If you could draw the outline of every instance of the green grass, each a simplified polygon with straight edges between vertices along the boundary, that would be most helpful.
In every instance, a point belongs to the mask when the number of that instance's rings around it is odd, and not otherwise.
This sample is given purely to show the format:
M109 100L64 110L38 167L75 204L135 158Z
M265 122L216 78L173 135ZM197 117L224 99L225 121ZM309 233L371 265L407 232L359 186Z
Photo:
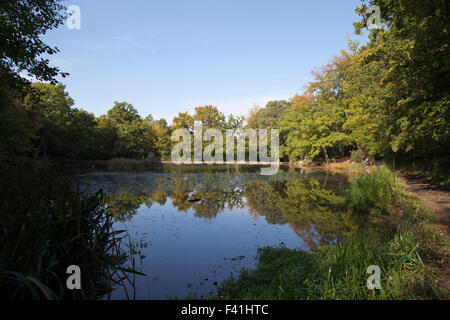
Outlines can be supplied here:
M405 194L403 186L387 167L382 166L369 173L364 173L359 177L355 181L350 189L350 201L354 211L358 213L366 214L370 215L387 214L395 204L399 202L401 197Z
M113 285L119 285L124 278L129 276L129 271L121 267L127 253L122 243L125 235L122 231L113 231L113 217L104 209L102 192L90 195L74 190L71 181L48 172L38 171L38 172L18 170L2 171L0 189L0 300L19 299L95 299L109 291ZM82 291L70 291L66 289L67 269L71 265L78 265L81 269Z
M433 235L428 227L431 216L418 199L406 193L404 187L386 167L379 167L368 173L364 173L355 180L349 191L352 213L360 217L363 225L358 231L347 238L341 243L319 247L317 251L311 252L269 247L260 250L257 269L251 271L243 270L237 279L231 278L220 285L217 298L226 299L347 299L430 299L449 298L449 293L438 289L434 282L438 276L430 266L431 261L442 253L441 248L446 245ZM367 290L367 268L372 265L378 265L381 270L381 290Z

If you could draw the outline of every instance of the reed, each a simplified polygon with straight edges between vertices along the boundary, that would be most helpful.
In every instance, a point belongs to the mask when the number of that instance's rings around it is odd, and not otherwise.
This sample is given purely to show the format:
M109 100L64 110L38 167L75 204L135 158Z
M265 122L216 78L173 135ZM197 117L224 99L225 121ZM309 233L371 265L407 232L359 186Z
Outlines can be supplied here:
M71 181L52 172L44 171L3 170L0 185L0 300L21 299L97 299L127 278L127 274L134 271L121 267L128 256L126 250L122 243L127 234L120 230L114 230L112 217L103 205L103 195L101 191L91 195L75 190ZM67 268L71 265L78 265L81 269L82 290L71 291L66 288Z

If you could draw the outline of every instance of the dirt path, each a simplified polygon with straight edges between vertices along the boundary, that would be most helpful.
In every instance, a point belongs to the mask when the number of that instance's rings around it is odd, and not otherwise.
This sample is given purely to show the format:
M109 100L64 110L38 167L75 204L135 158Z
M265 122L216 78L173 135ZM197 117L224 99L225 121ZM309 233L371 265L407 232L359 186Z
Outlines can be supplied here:
M424 179L409 175L406 175L403 177L407 185L407 190L414 194L424 202L429 209L433 211L436 215L437 221L441 230L445 232L448 236L450 229L450 192L446 191L439 187L431 184Z
M402 177L407 186L407 191L415 195L423 201L427 207L435 213L437 220L433 225L436 231L441 234L444 238L449 239L450 235L449 233L450 229L450 191L446 191L439 187L431 184L424 179L414 176L406 175ZM448 292L450 292L450 263L448 259L448 255L444 254L442 262L438 262L431 265L442 272L439 280L436 280L436 284Z

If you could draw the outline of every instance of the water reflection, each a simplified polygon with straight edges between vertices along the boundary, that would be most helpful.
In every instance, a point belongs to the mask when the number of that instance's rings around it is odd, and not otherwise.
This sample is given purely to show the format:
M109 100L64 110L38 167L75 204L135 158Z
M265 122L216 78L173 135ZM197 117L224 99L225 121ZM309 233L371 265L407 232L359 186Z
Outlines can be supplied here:
M213 219L226 210L241 209L246 208L249 214L255 217L264 217L268 223L281 225L289 224L298 236L304 240L312 247L342 239L349 232L355 229L356 224L346 207L346 200L343 194L343 190L347 183L346 177L326 172L299 173L290 171L274 179L264 179L256 174L231 175L222 173L184 174L163 175L147 177L138 175L132 178L124 175L111 175L109 183L117 190L113 192L107 192L107 205L118 221L125 222L131 220L139 208L144 204L149 210L153 204L165 205L167 201L171 201L171 205L180 212L194 211L194 216L200 218Z
M145 173L91 173L79 177L80 185L92 190L103 189L106 196L106 204L117 220L128 228L136 242L151 244L141 254L149 259L147 270L143 270L149 277L137 284L140 289L139 298L165 298L168 294L181 297L191 292L206 293L214 289L214 279L220 282L243 267L250 268L254 266L258 247L283 244L292 248L313 249L319 245L339 241L358 226L346 206L345 189L348 185L347 176L325 171L304 172L290 168L284 168L275 176L261 176L258 167L215 166L197 166L193 167L165 166L159 172ZM243 259L233 260L234 256ZM121 298L120 292L115 298Z

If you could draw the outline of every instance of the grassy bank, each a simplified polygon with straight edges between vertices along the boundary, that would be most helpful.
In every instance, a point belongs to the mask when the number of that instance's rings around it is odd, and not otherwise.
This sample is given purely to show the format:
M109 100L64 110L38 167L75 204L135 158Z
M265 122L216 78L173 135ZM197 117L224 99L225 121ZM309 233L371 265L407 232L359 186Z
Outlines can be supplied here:
M359 230L350 236L342 243L324 246L313 252L268 247L260 250L258 268L252 271L243 270L237 279L230 279L222 283L218 291L218 297L225 299L430 299L449 298L449 290L440 285L445 276L437 266L441 263L448 266L448 241L444 239L430 227L432 216L418 199L406 193L405 188L386 167L374 168L370 173L362 173L354 182L349 191L349 210L359 219L361 226ZM367 290L368 266L377 265L381 270L381 290Z
M109 291L112 287L128 276L128 271L120 267L128 254L121 245L124 234L113 230L113 220L102 204L102 192L90 195L75 191L70 180L64 179L53 173L40 170L19 170L10 168L1 171L0 193L0 300L27 299L95 299ZM69 276L66 272L69 265L78 265L81 269L81 290L69 291L65 285Z

